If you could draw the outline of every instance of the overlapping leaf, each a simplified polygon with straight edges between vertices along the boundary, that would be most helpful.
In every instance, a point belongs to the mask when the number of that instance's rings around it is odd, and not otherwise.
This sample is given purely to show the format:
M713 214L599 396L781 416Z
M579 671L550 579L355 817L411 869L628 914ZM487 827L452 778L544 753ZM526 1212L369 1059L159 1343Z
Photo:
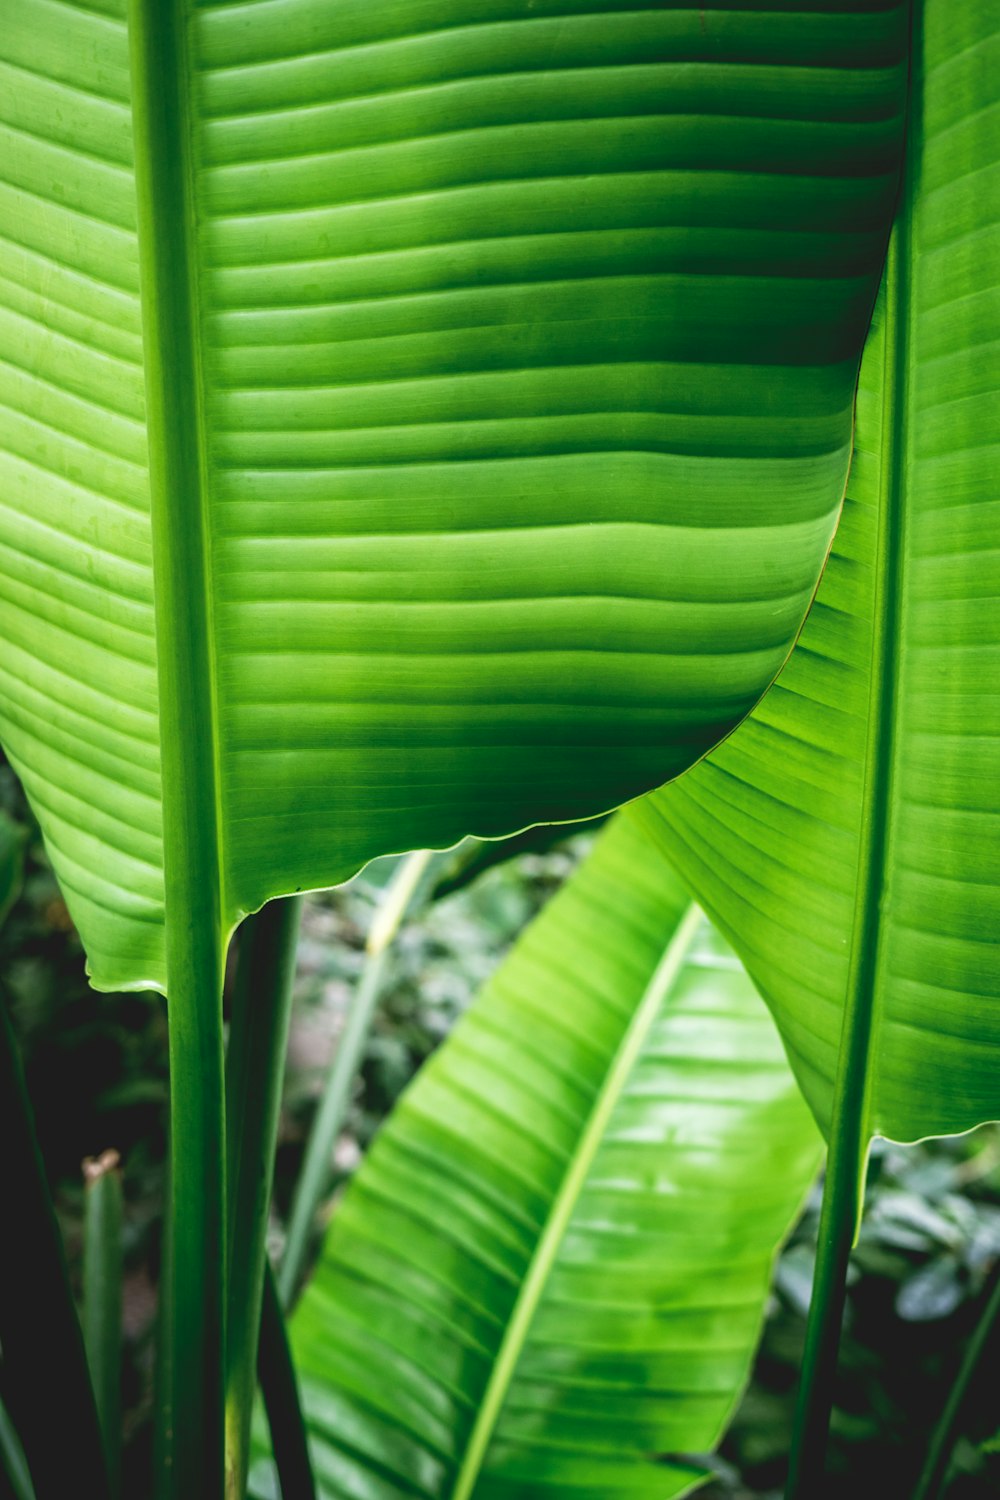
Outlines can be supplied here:
M366 1500L418 1495L443 1500L603 1500L680 1495L698 1479L697 1465L676 1455L709 1450L743 1386L757 1336L773 1257L816 1170L820 1140L791 1076L770 1018L739 963L708 925L652 842L623 813L601 836L591 856L521 940L469 1013L401 1101L339 1205L317 1270L291 1323L319 1483L324 1494Z
M592 0L254 0L250 3L134 5L132 63L121 0L0 0L0 734L31 795L99 984L165 983L163 833L179 923L198 905L217 935L269 896L343 878L374 854L597 813L681 771L745 714L782 663L814 587L844 489L854 377L893 202L901 125L905 7L888 3L622 7Z
M922 12L909 167L885 301L862 364L855 461L835 551L799 645L778 683L745 726L689 777L645 803L643 813L743 957L778 1019L801 1082L826 1129L835 1108L860 1117L859 1148L875 1131L900 1139L960 1131L1000 1114L1000 501L1000 18L993 7L928 0Z

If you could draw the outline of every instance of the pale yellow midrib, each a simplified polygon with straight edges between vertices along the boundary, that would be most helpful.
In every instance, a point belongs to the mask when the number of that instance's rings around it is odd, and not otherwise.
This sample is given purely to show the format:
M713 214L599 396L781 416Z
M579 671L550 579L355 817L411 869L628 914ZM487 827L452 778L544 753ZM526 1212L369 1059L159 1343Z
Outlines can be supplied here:
M658 964L613 1059L550 1212L507 1325L456 1479L450 1500L471 1500L522 1349L567 1227L613 1111L664 1000L682 969L703 914L694 902L686 910L671 941Z

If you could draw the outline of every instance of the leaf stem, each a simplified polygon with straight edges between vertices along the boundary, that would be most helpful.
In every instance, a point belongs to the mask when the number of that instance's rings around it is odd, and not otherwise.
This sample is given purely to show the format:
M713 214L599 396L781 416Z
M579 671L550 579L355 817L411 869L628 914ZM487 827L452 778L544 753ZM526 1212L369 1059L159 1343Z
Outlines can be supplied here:
M828 1161L818 1236L818 1248L796 1412L785 1500L816 1500L821 1491L846 1293L846 1277L858 1215L859 1197L856 1152L851 1145L839 1151L832 1142Z
M224 1139L221 1004L211 990L191 984L186 1005L174 998L169 1029L171 1093L171 1285L168 1293L170 1401L158 1419L169 1413L171 1429L166 1443L173 1495L182 1500L213 1500L221 1493L223 1468L223 1402L225 1225L224 1216Z
M222 1011L223 891L209 533L206 502L206 453L197 296L198 261L190 93L193 73L187 53L190 18L185 0L127 0L145 389L145 409L158 677L166 955L171 1088L172 1284L169 1293L172 1397L157 1416L171 1423L170 1477L177 1500L217 1500L224 1484L225 1174Z
M384 893L366 942L366 959L357 991L352 1001L344 1032L339 1040L307 1145L303 1164L293 1201L286 1244L277 1279L280 1302L285 1309L291 1305L305 1265L315 1217L326 1188L330 1159L349 1105L351 1087L358 1068L382 984L388 949L415 893L431 856L431 850L412 853L399 865Z
M66 1492L66 1453L71 1453L76 1491L92 1500L105 1500L109 1493L104 1451L81 1331L70 1288L62 1240L46 1180L17 1045L6 1007L0 1000L0 1136L4 1151L4 1200L8 1227L0 1236L0 1343L3 1349L8 1409L25 1455L38 1500L61 1500ZM53 1440L53 1412L59 1415L58 1441Z
M162 1222L158 1294L155 1339L153 1386L156 1419L154 1424L152 1449L153 1471L152 1493L155 1500L170 1500L173 1493L172 1468L173 1458L172 1423L173 1382L172 1339L174 1322L171 1307L173 1281L173 1244L171 1204L172 1188L168 1153L165 1171L164 1194L165 1209Z
M258 1360L258 1374L270 1431L272 1448L280 1482L282 1500L315 1500L315 1489L296 1375L273 1271L268 1261L265 1268Z
M244 922L239 934L238 960L226 1066L227 1154L227 1218L229 1255L226 1372L226 1494L229 1500L243 1500L248 1470L251 1417L256 1387L257 1350L266 1255L266 1236L281 1093L291 1009L296 947L301 915L302 897L272 901Z
M121 1449L121 1355L123 1268L122 1235L123 1205L118 1152L105 1151L100 1157L84 1161L85 1205L83 1284L83 1329L85 1345L104 1441L111 1495L116 1498L120 1491Z
M887 869L890 865L890 811L895 770L898 649L903 592L904 516L908 448L907 399L910 334L910 199L914 174L913 39L911 35L906 141L899 207L888 245L885 270L885 317L880 331L869 336L882 344L882 425L880 447L881 510L875 561L875 591L864 787L861 812L859 867L855 896L854 931L839 1048L816 1269L793 1434L786 1500L814 1500L821 1493L850 1253L857 1232L871 1123L869 1105L875 1061L873 1054L877 999L880 985L882 920Z

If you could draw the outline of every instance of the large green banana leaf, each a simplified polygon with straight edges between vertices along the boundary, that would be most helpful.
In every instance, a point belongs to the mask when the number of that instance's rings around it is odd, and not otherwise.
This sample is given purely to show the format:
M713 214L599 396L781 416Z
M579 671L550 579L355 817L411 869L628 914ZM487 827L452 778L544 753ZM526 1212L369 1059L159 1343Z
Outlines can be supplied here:
M642 807L680 869L737 949L774 1010L802 1085L822 1125L854 1129L857 1168L873 1132L904 1140L962 1130L1000 1115L1000 267L1000 12L995 6L927 0L922 9L906 188L890 258L887 290L862 365L855 459L835 551L799 644L777 684L748 722L701 767Z
M33 801L98 985L166 984L164 902L176 915L175 990L244 912L278 894L344 879L372 855L597 813L680 772L744 716L784 661L816 583L841 500L850 445L852 390L894 200L903 113L905 5L809 0L759 10L580 0L265 0L236 4L101 0L0 0L0 736Z
M664 857L625 813L603 833L588 860L526 933L450 1038L402 1099L338 1207L317 1269L292 1320L291 1333L322 1494L364 1500L420 1496L432 1500L664 1499L688 1492L700 1475L692 1455L712 1448L744 1384L759 1330L773 1259L818 1166L820 1139L791 1075L770 1017L737 960L695 907Z

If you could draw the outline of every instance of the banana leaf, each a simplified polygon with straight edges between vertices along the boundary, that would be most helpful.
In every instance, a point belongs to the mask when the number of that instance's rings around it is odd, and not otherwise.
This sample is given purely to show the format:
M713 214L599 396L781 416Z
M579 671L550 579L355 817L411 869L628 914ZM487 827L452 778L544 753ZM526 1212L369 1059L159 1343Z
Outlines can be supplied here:
M639 805L643 817L738 952L775 1013L804 1091L826 1133L840 1107L861 1114L863 1149L874 1132L903 1141L966 1130L1000 1114L1000 509L996 480L1000 441L1000 19L993 7L927 0L923 13L906 189L889 261L887 285L866 350L858 395L856 447L842 524L817 599L788 666L752 717L693 773Z
M373 856L598 814L682 771L735 725L781 668L814 590L842 500L851 439L852 394L898 185L907 65L906 7L817 0L765 12L576 0L284 0L197 4L192 0L0 0L0 739L29 792L99 987L155 986L170 994L174 1227L171 1310L173 1493L185 1497L215 1485L222 1462L222 947L237 920L270 898L344 879Z
M719 740L753 705L785 659L815 587L841 503L850 447L852 393L896 193L905 89L905 6L814 3L767 12L550 0L262 0L253 4L132 4L121 1L0 0L0 738L26 784L98 986L181 985L186 962L166 955L164 929L194 909L205 953L266 898L345 879L372 856L597 814L676 774Z
M320 1494L364 1500L419 1496L444 1500L609 1500L613 1496L659 1500L689 1492L706 1472L695 1456L713 1447L745 1383L766 1300L773 1259L816 1172L821 1141L793 1080L772 1022L742 967L690 898L666 860L626 813L614 820L583 865L528 930L447 1041L403 1097L337 1207L318 1267L290 1323ZM255 1493L274 1493L264 1460L252 1475Z
M1000 439L1000 17L993 6L926 0L914 13L915 45L903 194L889 255L885 294L861 367L855 457L835 551L798 646L772 692L732 738L679 785L656 794L640 813L743 959L776 1016L799 1080L831 1144L818 1267L789 1497L816 1494L833 1383L848 1253L861 1206L864 1163L873 1134L904 1141L962 1131L1000 1116L1000 513L996 480Z

